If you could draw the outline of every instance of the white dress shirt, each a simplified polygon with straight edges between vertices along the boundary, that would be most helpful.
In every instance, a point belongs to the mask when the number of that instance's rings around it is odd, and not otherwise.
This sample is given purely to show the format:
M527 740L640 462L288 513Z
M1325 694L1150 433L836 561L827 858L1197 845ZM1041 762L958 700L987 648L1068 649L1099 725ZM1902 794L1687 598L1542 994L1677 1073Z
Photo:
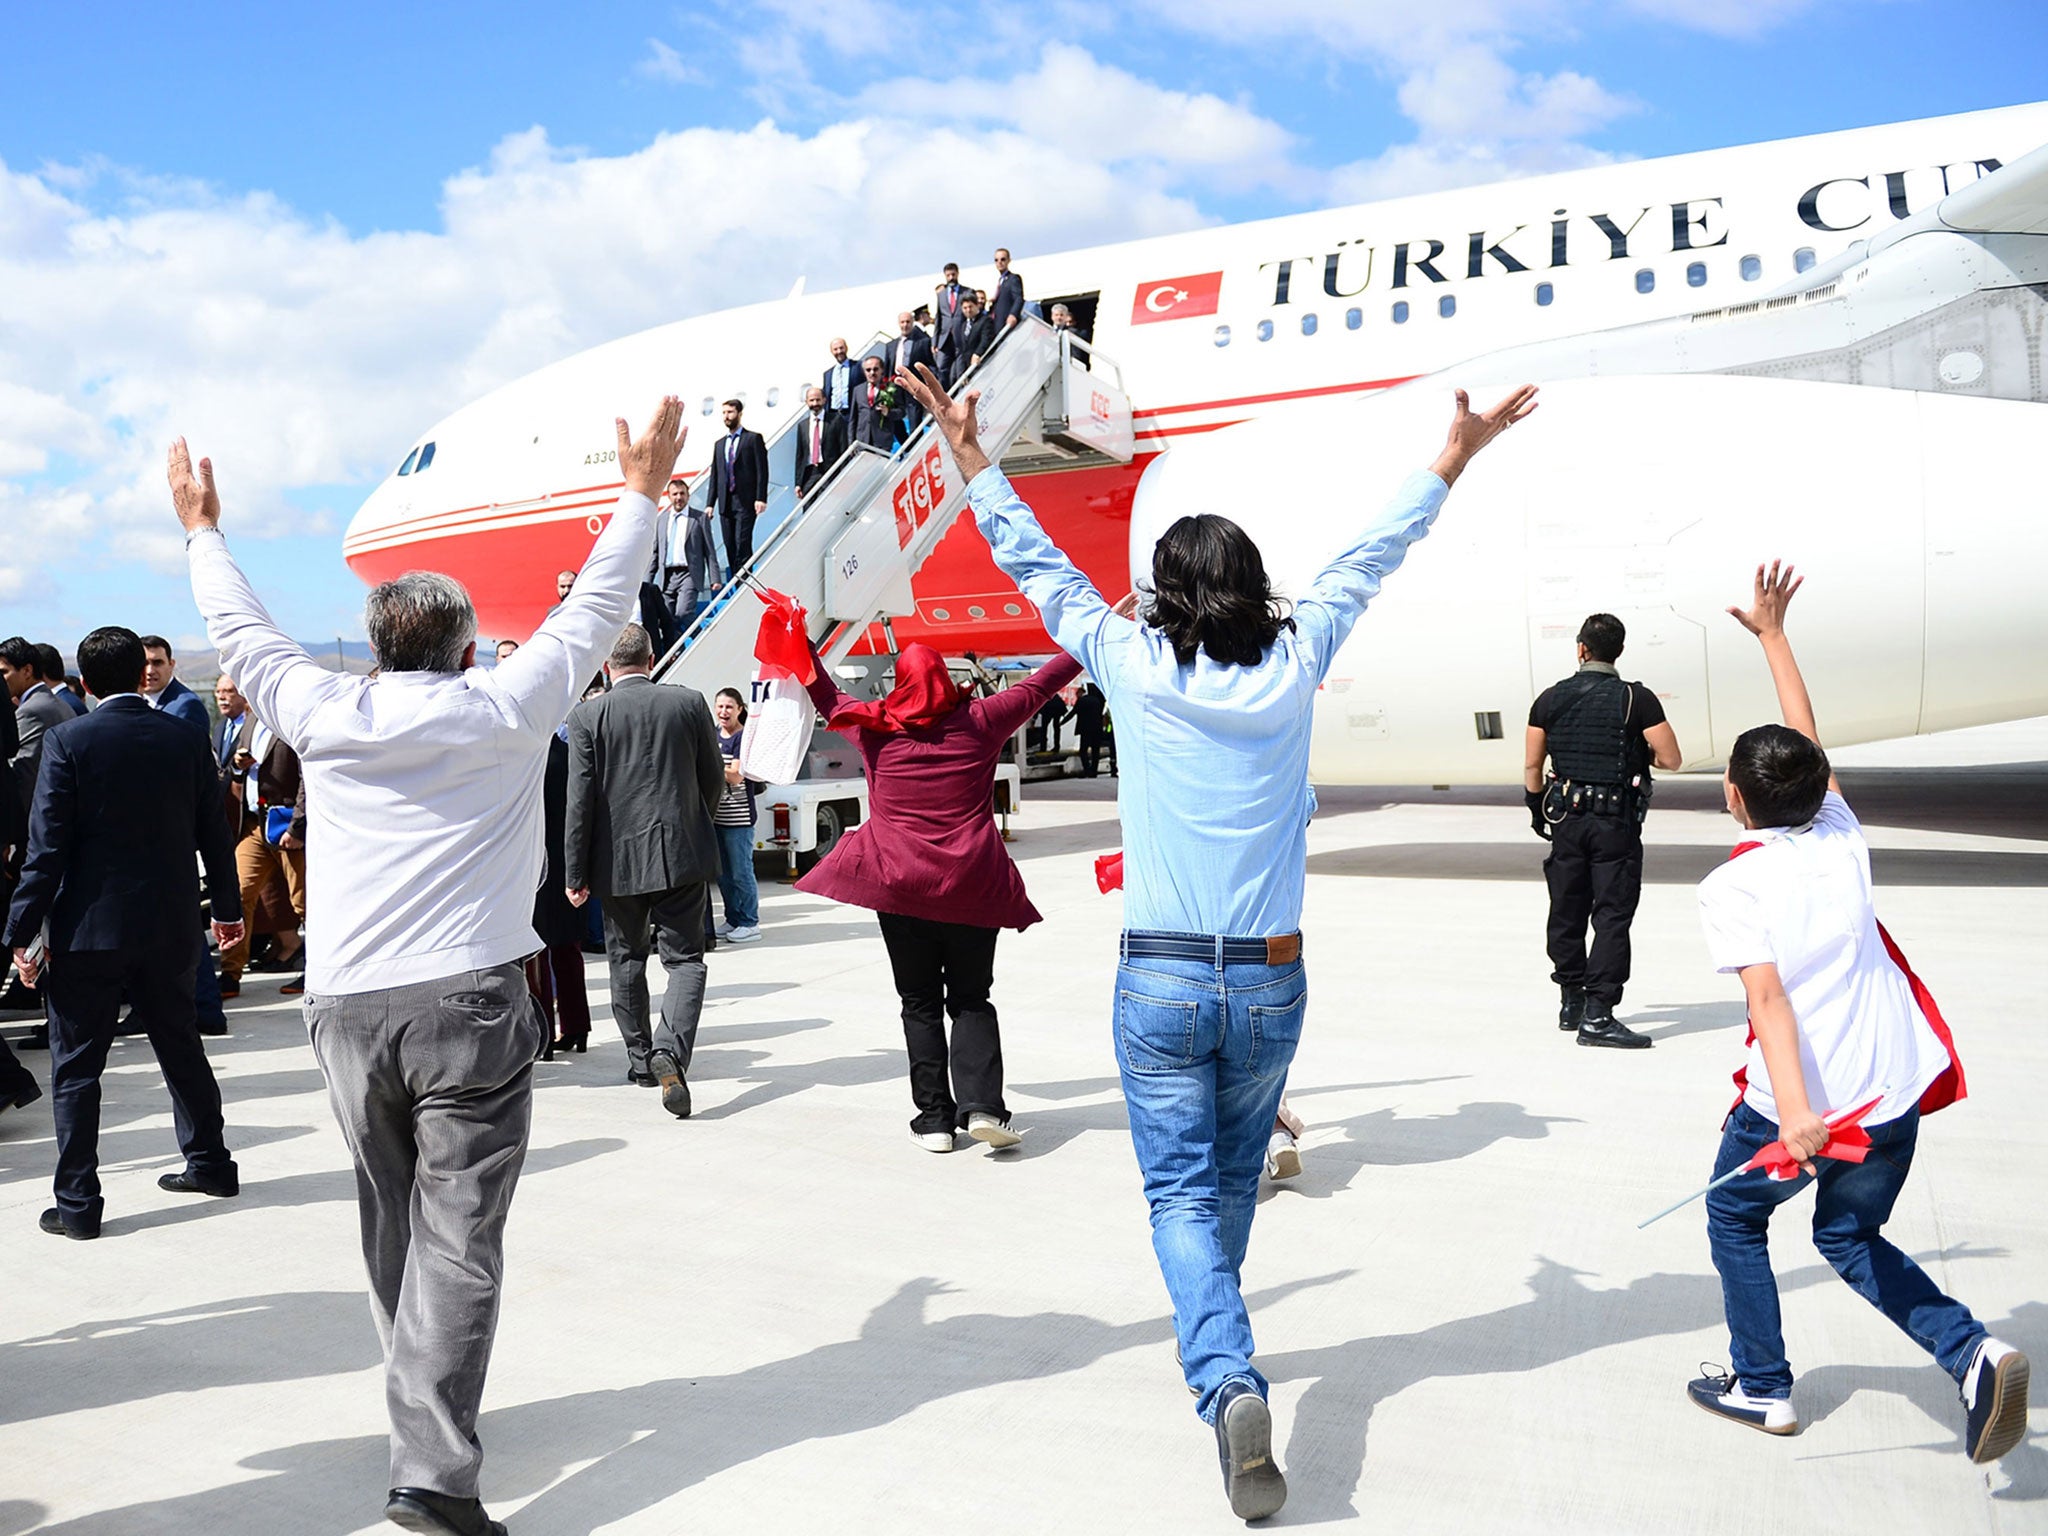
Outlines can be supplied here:
M428 981L518 960L542 947L530 921L544 865L542 787L547 745L637 606L639 583L654 541L654 503L628 491L596 543L571 592L521 649L495 667L457 673L385 672L375 680L327 671L275 626L215 529L201 529L187 540L194 596L220 658L256 711L300 756L307 787L308 843L320 851L307 867L308 994L351 994Z

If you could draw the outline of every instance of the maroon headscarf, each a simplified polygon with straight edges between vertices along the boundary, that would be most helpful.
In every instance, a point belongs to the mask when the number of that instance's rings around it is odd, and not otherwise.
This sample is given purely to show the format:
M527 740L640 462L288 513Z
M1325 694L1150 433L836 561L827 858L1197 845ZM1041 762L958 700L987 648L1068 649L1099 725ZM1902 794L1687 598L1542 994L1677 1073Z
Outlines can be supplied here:
M911 643L899 654L896 667L897 684L884 699L849 704L836 711L827 722L830 728L859 727L891 734L931 725L965 702L965 694L953 681L942 655L927 644Z

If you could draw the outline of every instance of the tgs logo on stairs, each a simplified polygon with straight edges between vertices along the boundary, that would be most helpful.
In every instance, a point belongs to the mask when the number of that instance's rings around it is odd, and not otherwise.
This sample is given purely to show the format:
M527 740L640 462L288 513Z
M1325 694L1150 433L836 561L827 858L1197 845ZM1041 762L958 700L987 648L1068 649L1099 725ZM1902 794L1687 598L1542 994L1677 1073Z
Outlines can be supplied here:
M899 547L909 548L918 529L928 521L934 509L946 496L942 451L939 445L933 444L914 467L893 488L892 497Z

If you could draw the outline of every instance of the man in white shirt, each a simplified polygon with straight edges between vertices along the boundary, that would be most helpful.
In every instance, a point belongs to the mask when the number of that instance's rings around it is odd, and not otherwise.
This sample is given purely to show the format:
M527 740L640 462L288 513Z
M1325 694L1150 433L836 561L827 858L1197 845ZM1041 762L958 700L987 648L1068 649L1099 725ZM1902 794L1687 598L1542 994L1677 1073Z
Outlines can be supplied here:
M306 1010L312 1042L357 1169L363 1244L386 1362L393 1453L386 1517L413 1530L484 1536L502 1532L476 1497L482 1456L474 1430L497 1321L506 1219L528 1138L532 1066L547 1029L525 983L522 960L541 947L530 920L543 865L542 785L547 744L632 612L652 543L655 498L667 484L684 435L681 400L669 396L637 442L616 422L624 491L569 593L524 646L494 669L476 667L475 612L462 586L437 573L413 572L373 589L364 616L380 672L374 680L326 671L275 626L236 565L218 529L219 505L208 460L194 470L182 439L171 450L169 472L198 606L217 650L256 713L299 753L308 789L309 837L323 852L309 870Z

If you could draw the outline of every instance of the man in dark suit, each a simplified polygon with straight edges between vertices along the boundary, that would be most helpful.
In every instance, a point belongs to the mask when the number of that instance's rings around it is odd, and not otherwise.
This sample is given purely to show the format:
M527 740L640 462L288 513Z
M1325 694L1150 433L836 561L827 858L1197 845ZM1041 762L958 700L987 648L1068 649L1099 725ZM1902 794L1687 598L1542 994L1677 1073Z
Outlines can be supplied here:
M964 320L964 301L970 292L959 280L959 265L953 261L944 265L942 280L935 290L932 311L934 315L934 350L942 379L956 377L957 332Z
M710 505L719 517L728 563L725 579L730 580L744 567L752 554L754 520L765 511L770 484L765 438L741 426L744 403L731 398L722 405L726 435L716 442L712 452Z
M687 481L677 476L658 505L655 561L660 570L664 599L678 637L693 623L699 604L715 596L720 584L715 539L708 510L693 504Z
M152 706L184 721L195 728L205 737L211 733L213 722L202 698L175 677L176 661L169 642L160 636L141 636L147 660L139 693Z
M897 315L898 336L889 342L885 370L888 377L911 372L919 364L936 369L936 359L930 339L918 326L912 313L906 311ZM906 394L903 403L903 413L897 425L897 441L905 441L916 432L923 419L922 409Z
M895 427L901 411L901 391L891 391L880 356L870 355L863 359L863 381L854 394L853 436L856 442L866 444L887 453L893 453L897 444Z
M1010 269L1010 252L1005 248L999 248L993 253L998 276L997 288L991 307L991 315L998 340L1021 320L1025 312L1025 294L1021 276Z
M71 689L66 678L61 654L55 646L47 643L38 643L35 647L39 662L39 675L46 685L76 716L87 713L88 707L84 699Z
M808 495L845 450L849 438L845 421L835 419L826 406L826 395L821 387L811 387L806 394L807 414L798 421L795 460L799 495Z
M639 625L625 625L606 665L613 688L574 707L568 718L570 769L563 861L569 899L580 907L593 893L601 898L614 1017L629 1054L629 1081L662 1089L663 1106L681 1119L691 1108L686 1078L704 995L708 884L719 872L719 852L711 814L725 787L724 764L709 706L701 694L685 686L653 684L651 646ZM650 1030L646 962L656 936L668 979L658 1028Z
M844 337L834 337L830 343L830 350L833 361L821 378L821 386L825 393L827 413L838 422L851 442L854 391L863 383L861 366L849 356L848 345Z
M984 310L979 295L968 293L963 300L963 320L956 332L956 346L954 382L993 348L997 335L993 322Z
M166 1078L186 1168L158 1180L171 1191L229 1197L239 1192L238 1170L224 1142L221 1097L195 1027L194 975L204 956L190 917L199 901L194 852L204 863L217 943L230 946L242 936L240 900L217 777L204 737L151 709L137 692L146 665L143 641L126 628L102 628L87 636L78 649L81 672L102 707L48 735L31 818L29 851L1 938L31 983L46 971L52 1048L51 1088L58 1149L54 1205L39 1222L46 1232L80 1238L98 1236L103 1205L97 1167L100 1080L124 994L132 1005L125 1028L146 1033ZM30 950L47 933L47 955Z
M9 870L26 838L27 818L10 781L0 784L0 903L12 897L12 878ZM20 1064L4 1037L0 1037L0 1111L29 1105L41 1097L41 1088L33 1076ZM0 687L0 756L10 760L19 743L12 694ZM41 1007L35 993L17 979L11 979L6 995L0 997L0 1008Z

